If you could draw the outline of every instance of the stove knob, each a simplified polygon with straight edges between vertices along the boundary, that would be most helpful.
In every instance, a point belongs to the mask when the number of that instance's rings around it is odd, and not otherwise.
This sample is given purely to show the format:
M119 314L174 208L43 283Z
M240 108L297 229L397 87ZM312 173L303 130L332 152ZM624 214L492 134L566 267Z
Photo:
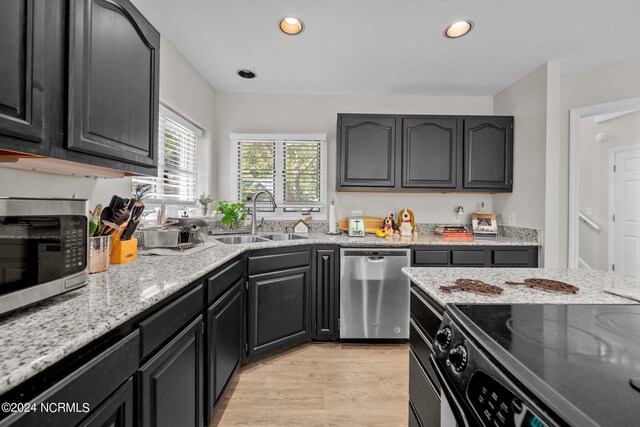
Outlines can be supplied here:
M446 349L450 346L452 338L452 334L451 329L447 326L437 332L435 336L436 341L442 350Z
M449 353L449 359L454 370L460 372L466 368L468 359L466 348L462 345L458 345L453 349Z

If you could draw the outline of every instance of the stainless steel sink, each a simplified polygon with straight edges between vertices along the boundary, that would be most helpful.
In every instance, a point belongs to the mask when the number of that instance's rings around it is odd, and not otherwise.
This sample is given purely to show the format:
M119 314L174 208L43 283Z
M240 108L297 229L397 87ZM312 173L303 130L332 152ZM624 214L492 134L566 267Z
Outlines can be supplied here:
M294 234L284 233L279 233L277 234L263 235L259 237L262 237L268 239L272 241L284 241L291 240L308 239L308 237Z
M214 240L218 241L225 244L236 244L257 243L262 243L270 241L261 236L247 235L235 235L233 236L226 236L214 238Z

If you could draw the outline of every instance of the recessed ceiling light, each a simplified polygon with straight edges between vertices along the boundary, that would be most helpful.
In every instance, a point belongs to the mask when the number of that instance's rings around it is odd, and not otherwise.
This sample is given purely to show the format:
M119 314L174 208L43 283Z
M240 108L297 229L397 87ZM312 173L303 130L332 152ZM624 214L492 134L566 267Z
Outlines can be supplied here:
M458 21L453 23L447 27L444 33L445 37L450 38L458 38L470 32L473 27L473 23L470 21Z
M285 17L280 20L279 27L283 33L290 35L296 35L302 32L304 28L304 24L299 18L293 17Z
M242 70L238 70L237 73L240 77L247 79L252 79L256 77L256 73L248 69L240 69Z

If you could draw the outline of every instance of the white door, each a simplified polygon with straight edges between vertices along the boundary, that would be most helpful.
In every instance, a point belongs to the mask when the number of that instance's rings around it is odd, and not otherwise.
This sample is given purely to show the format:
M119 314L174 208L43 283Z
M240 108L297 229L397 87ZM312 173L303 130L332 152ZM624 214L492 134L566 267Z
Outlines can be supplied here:
M614 196L614 211L615 219L613 224L614 242L614 260L615 270L634 277L640 278L640 147L615 153Z

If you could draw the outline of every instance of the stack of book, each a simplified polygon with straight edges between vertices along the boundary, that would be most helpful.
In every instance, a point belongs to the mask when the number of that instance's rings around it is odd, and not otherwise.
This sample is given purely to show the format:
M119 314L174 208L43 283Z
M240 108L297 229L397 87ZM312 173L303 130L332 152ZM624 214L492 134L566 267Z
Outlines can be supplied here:
M466 226L462 225L439 225L435 227L434 232L435 234L442 235L444 239L451 240L469 240L473 239L473 234L467 230Z

